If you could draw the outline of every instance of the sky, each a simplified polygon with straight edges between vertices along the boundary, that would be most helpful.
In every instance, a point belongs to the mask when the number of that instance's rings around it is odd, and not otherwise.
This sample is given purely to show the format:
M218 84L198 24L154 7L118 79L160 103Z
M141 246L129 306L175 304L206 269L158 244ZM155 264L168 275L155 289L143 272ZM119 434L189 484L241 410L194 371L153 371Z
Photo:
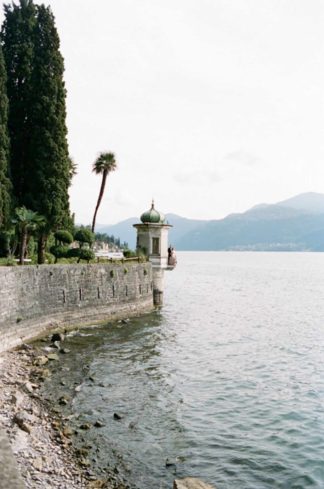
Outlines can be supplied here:
M65 79L67 91L67 122L70 153L78 167L70 192L71 209L75 214L77 223L90 224L101 183L100 177L91 172L92 165L101 151L115 152L118 169L108 177L106 190L97 218L99 224L111 224L140 214L149 208L153 197L158 210L196 219L217 219L234 212L242 212L260 202L273 203L306 191L324 192L324 2L320 0L46 0L45 4L51 6L61 41L61 51L65 60Z

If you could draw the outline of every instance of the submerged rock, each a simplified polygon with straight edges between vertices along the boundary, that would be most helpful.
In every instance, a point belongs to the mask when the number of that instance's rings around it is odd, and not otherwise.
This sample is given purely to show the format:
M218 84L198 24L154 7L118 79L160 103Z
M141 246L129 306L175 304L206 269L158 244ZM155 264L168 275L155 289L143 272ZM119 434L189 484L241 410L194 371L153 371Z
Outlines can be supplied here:
M171 459L167 458L165 462L165 466L168 467L176 467L176 461Z
M95 427L99 428L104 427L104 423L103 423L99 420L98 420L94 423L94 427Z
M58 333L54 333L51 338L51 342L53 343L55 342L59 342L64 341L64 334L62 333L56 332Z
M59 399L59 404L62 405L67 405L70 400L67 396L61 396Z
M114 413L113 417L115 420L119 420L123 419L124 416L118 413Z
M187 477L189 478L179 479L178 479L174 481L173 489L216 489L215 487L200 480L196 478Z
M47 358L49 359L47 360L53 361L57 361L59 360L59 356L55 353L50 353Z
M67 348L61 348L59 351L61 352L59 353L66 354L70 353L71 350Z

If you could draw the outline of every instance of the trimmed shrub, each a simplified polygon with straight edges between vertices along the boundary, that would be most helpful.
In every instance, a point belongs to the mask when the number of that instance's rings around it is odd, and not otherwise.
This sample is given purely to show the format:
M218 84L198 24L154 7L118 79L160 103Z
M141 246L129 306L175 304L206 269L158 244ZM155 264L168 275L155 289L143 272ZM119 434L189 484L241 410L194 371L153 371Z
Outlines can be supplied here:
M79 242L80 248L82 248L85 243L89 244L90 247L93 242L94 242L95 236L90 230L86 228L82 228L77 231L74 236L74 239Z
M59 258L66 258L69 250L67 246L57 245L58 246L53 246L50 248L50 252L55 258L55 264Z
M71 233L69 231L65 230L59 230L54 233L55 240L62 244L71 244L73 241L73 237Z
M70 258L79 258L80 256L81 249L79 248L70 248L67 253L67 257Z
M137 254L133 251L129 249L124 249L126 250L123 250L124 257L126 258L135 257L136 255Z
M78 251L80 251L79 258L78 262L80 262L80 260L84 260L87 261L88 264L90 261L95 259L95 255L93 251L89 249L82 249L82 248Z

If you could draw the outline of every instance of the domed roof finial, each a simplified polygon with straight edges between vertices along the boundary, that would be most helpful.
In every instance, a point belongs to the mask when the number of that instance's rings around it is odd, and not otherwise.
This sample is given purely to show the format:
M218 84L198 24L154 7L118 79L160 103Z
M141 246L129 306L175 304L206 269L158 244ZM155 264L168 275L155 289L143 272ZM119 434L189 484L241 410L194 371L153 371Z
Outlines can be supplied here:
M151 209L143 213L140 218L143 223L163 224L165 220L165 216L161 213L156 210L154 206L155 206L154 200L152 197L152 200Z

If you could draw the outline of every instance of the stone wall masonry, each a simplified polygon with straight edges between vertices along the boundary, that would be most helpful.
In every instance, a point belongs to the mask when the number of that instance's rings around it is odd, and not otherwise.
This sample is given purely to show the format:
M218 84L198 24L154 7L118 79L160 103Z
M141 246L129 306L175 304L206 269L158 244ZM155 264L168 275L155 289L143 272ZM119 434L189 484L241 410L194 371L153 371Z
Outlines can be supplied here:
M14 347L25 341L48 332L60 326L69 327L136 315L153 310L152 269L150 263L136 264L128 262L122 264L56 265L0 267L0 351Z

